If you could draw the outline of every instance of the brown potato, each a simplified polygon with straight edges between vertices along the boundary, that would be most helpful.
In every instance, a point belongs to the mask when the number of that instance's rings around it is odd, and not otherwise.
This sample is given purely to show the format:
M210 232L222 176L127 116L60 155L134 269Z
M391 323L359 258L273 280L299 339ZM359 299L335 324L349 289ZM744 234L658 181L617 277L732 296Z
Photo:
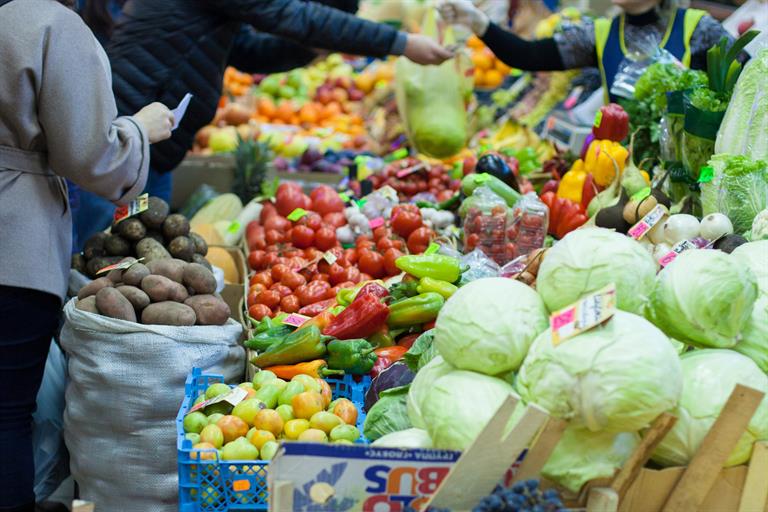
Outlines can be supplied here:
M96 306L102 315L117 319L133 322L137 321L136 313L132 304L126 297L115 288L108 287L100 289L96 296Z
M183 278L183 284L194 290L196 294L213 294L216 290L216 280L212 272L202 265L195 263L189 263L184 271Z
M123 258L119 256L109 256L107 257L97 257L89 260L86 266L87 275L94 279L97 277L96 274L98 271L108 266L119 262Z
M108 255L115 256L128 256L131 252L131 244L119 235L111 234L105 241L104 246Z
M144 258L144 263L146 264L156 260L171 259L171 256L162 244L152 238L145 238L136 244L136 253L139 258Z
M195 248L195 253L204 256L208 253L208 248L207 243L203 237L196 233L190 231L189 237L194 244Z
M72 255L70 268L84 274L86 273L86 267L87 261L83 255L78 253Z
M103 288L108 287L113 287L114 283L106 277L101 277L94 280L82 287L78 293L78 299L83 299L92 295L94 295Z
M129 242L137 242L146 237L147 230L144 224L137 218L130 218L124 220L117 224L117 233Z
M187 236L190 231L190 224L187 218L180 214L172 214L167 217L163 223L162 230L165 239L169 241L179 236Z
M122 273L122 282L127 285L137 287L139 287L143 278L151 274L146 265L142 263L136 263Z
M188 296L187 290L181 285L161 275L150 275L141 280L141 289L148 295L152 302L174 301L183 302Z
M95 295L91 295L83 299L79 299L75 304L76 309L90 313L96 314L100 314L96 305L96 299Z
M184 303L195 311L197 325L222 325L226 323L231 313L229 306L221 299L213 295L196 295L187 299Z
M148 198L148 209L143 212L138 217L147 228L157 230L161 228L164 221L168 215L170 210L168 203L159 197L152 196Z
M195 253L192 258L192 263L197 263L202 265L212 272L214 270L213 269L210 263L204 256L198 253Z
M151 274L164 276L177 283L183 283L184 272L188 262L178 259L166 259L164 260L157 260L150 262L146 265Z
M196 320L195 311L187 305L169 301L151 304L144 309L141 315L141 320L143 324L152 324L181 326L191 326L195 324Z
M174 238L169 244L167 248L173 257L186 261L191 261L192 257L195 253L195 246L191 239L184 236Z
M126 285L121 285L116 288L121 294L127 298L137 312L142 310L150 304L150 297L143 291L141 289L134 286Z
M123 275L126 270L124 269L115 269L108 272L106 276L108 278L114 283L117 284L123 282ZM122 259L119 263L123 263L128 261L133 262L137 260L132 257L127 257Z
M104 256L106 254L104 246L105 241L109 235L103 232L97 232L88 239L84 245L83 255L88 260L98 257Z

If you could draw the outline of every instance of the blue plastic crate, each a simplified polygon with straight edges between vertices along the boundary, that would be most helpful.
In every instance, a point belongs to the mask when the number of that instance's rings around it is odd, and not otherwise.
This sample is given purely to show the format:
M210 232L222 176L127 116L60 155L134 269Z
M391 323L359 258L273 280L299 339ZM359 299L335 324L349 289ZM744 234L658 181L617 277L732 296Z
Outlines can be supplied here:
M245 510L268 510L267 473L268 461L219 461L216 450L194 450L190 441L185 438L183 423L184 417L195 401L211 384L224 381L221 375L206 375L198 368L194 368L187 378L185 386L185 396L176 419L177 437L180 512L219 512ZM358 409L358 427L361 431L365 420L363 409L364 397L371 381L370 377L365 376L358 382L351 376L346 375L340 378L326 378L332 389L333 398L346 398L352 401Z

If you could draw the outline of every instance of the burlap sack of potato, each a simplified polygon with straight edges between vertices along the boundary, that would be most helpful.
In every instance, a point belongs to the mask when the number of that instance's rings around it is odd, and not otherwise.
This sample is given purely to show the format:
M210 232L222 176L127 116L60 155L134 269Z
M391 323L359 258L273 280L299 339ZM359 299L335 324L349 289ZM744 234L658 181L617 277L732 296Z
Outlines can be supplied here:
M182 327L142 324L115 319L78 310L73 299L64 308L65 322L61 335L61 345L69 356L69 383L67 387L64 420L64 438L71 455L71 471L80 488L81 498L97 503L100 510L127 512L170 512L178 510L178 492L175 418L184 392L185 379L192 367L201 367L204 372L223 375L226 382L241 380L245 366L245 352L238 342L243 327L232 319L222 326L198 326Z

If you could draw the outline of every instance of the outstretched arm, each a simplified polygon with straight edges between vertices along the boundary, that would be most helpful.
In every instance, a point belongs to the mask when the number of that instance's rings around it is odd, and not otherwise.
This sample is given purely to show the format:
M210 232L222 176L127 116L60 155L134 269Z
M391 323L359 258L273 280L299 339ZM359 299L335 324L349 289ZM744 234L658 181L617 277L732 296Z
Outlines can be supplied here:
M317 55L314 51L293 41L279 37L257 32L251 26L244 25L236 38L227 64L247 73L274 73L286 71L309 64Z

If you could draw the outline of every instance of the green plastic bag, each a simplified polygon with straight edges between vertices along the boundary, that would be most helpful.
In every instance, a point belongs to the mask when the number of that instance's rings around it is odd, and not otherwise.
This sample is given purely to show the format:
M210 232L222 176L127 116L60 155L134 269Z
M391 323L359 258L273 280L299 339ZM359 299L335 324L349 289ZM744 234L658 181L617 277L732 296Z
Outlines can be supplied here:
M404 122L407 135L414 148L421 153L434 158L446 158L457 154L465 145L468 135L468 125L465 104L465 95L471 91L471 76L466 75L470 68L465 57L460 54L437 66L422 66L401 57L396 61L396 94L399 113ZM435 10L429 9L425 15L422 33L439 41ZM446 45L453 44L455 38L449 26L445 31L442 43Z
M726 111L711 111L698 108L691 101L689 91L684 94L683 100L684 114L684 129L682 137L682 163L688 173L695 178L699 177L700 169L705 166L715 151L715 141L719 127Z

